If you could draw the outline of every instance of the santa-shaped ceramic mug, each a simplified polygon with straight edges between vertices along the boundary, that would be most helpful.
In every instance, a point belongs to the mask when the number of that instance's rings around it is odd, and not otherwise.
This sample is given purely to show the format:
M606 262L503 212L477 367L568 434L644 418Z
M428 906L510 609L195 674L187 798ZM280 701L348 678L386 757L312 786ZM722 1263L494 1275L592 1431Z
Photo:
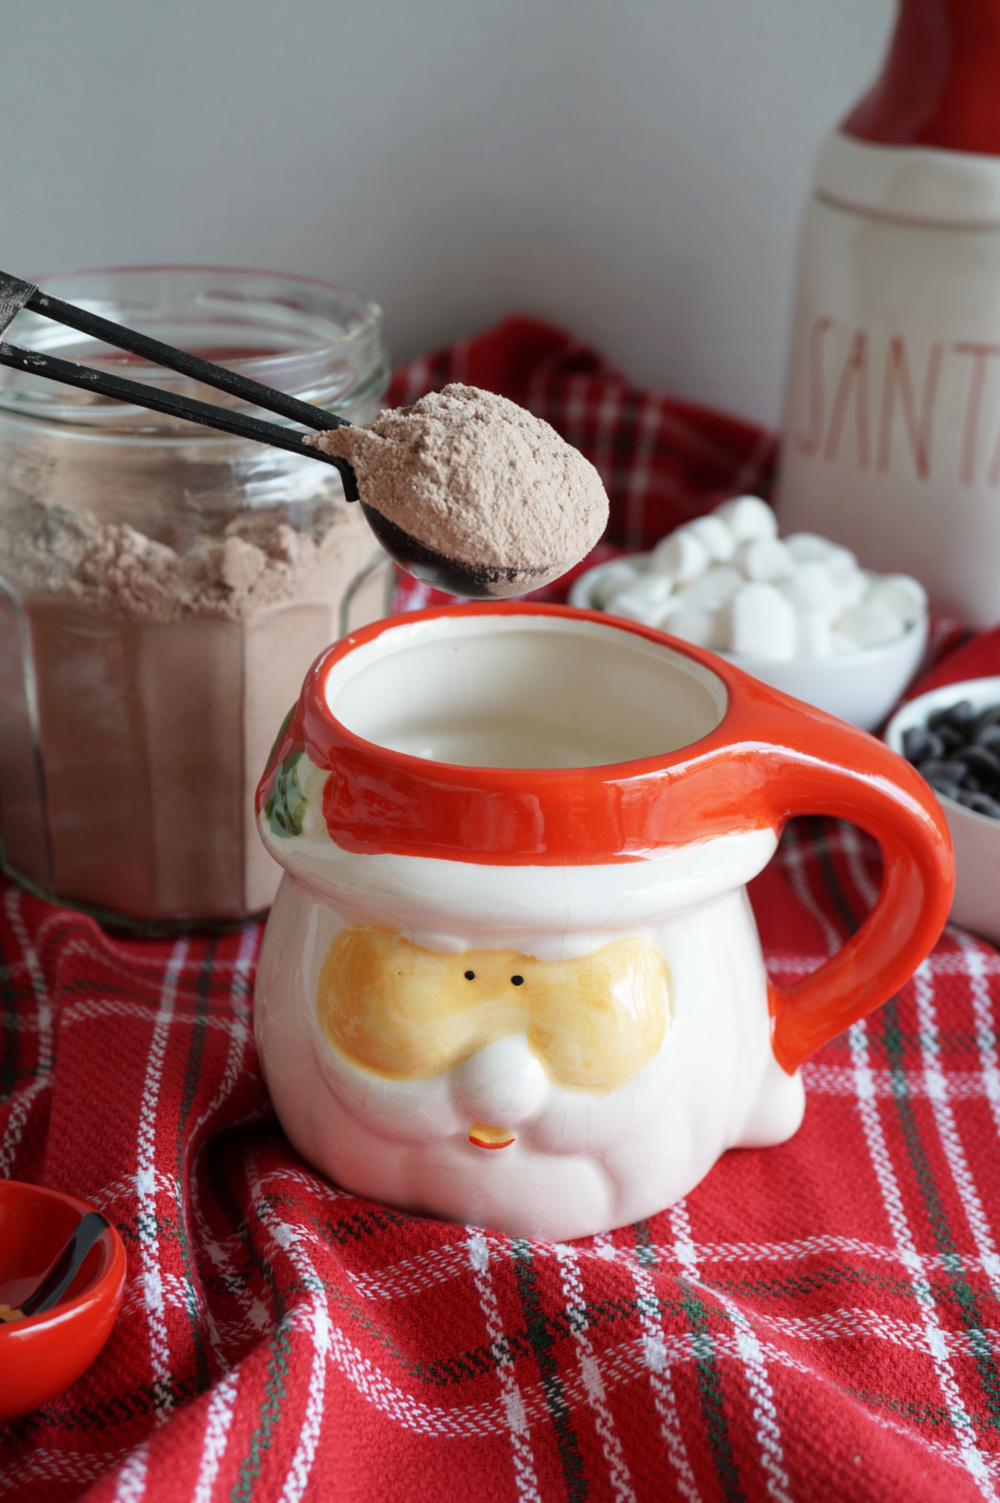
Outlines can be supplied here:
M712 655L637 624L568 608L511 603L429 610L380 622L331 646L311 669L258 789L259 830L285 872L264 936L255 997L256 1040L277 1114L296 1149L344 1188L400 1207L525 1235L564 1239L600 1232L651 1215L688 1193L728 1147L778 1144L795 1133L805 1109L799 1065L816 1048L894 993L932 947L948 914L953 878L948 830L932 792L903 760L866 734L787 697ZM800 812L843 816L874 834L883 851L884 879L875 910L839 954L787 989L769 985L745 885L772 857L785 819Z

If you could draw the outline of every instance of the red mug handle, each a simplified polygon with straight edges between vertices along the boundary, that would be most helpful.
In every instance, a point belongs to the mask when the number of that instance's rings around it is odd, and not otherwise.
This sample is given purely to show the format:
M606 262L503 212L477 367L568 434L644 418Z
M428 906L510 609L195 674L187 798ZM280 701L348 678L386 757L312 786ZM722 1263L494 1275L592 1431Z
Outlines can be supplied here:
M954 866L950 837L942 810L928 785L907 762L868 734L756 683L748 695L744 678L739 703L739 738L748 754L743 765L753 768L754 793L772 812L778 832L789 817L805 814L831 815L851 821L876 838L883 856L883 881L876 904L860 928L833 957L808 976L788 986L769 986L774 1055L786 1072L793 1073L810 1054L893 995L932 949L947 919L954 886Z

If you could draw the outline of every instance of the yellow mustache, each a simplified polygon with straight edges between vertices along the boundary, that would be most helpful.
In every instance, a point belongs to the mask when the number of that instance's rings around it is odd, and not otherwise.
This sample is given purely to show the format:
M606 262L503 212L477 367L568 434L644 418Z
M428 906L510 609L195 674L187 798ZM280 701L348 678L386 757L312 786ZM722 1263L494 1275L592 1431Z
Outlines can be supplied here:
M325 1035L349 1060L386 1079L415 1080L440 1074L492 1042L522 1032L551 1079L575 1089L607 1093L632 1080L659 1050L671 1009L669 971L660 953L644 939L632 937L615 941L590 954L567 961L543 961L512 950L486 949L446 955L417 946L393 930L355 924L342 930L327 951L317 986L317 1014Z

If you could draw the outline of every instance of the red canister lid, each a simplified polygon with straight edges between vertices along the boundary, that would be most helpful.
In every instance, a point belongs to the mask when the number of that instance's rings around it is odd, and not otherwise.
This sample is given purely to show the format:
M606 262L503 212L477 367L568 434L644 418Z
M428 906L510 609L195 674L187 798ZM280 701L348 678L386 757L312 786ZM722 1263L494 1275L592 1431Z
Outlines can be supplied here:
M874 144L919 146L972 153L1000 155L1000 0L899 0L897 23L880 77L841 124L843 134Z

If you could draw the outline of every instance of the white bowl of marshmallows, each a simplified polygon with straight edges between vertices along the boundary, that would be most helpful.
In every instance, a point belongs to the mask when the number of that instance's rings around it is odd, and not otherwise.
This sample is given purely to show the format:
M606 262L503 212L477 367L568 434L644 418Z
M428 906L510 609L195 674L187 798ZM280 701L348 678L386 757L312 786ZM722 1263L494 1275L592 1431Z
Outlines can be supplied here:
M775 687L870 731L881 722L903 692L923 658L927 633L927 600L922 585L908 575L877 575L861 568L851 551L817 535L802 532L780 539L774 511L759 497L740 495L663 537L651 553L625 556L595 567L576 581L568 599L573 606L604 611L651 626L715 652Z

